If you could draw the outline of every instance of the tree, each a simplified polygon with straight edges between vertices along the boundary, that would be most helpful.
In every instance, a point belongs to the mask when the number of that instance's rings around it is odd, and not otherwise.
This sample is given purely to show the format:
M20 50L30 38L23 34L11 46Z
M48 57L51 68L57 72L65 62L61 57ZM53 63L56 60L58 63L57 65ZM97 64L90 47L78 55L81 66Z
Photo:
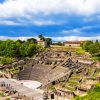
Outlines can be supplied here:
M57 45L61 46L65 45L61 42L57 42Z
M0 45L0 56L12 57L16 57L18 55L17 52L18 48L17 50L17 46L15 42L11 40L5 40L7 41L3 41Z
M91 49L87 50L93 55L99 54L100 52L100 43L96 43L98 42L95 43L90 45L89 48Z
M49 48L52 43L52 39L50 38L45 38L45 42L47 43L47 48L48 46Z
M53 45L64 46L64 43L60 42L55 42L57 43L52 43Z
M23 41L19 39L15 42L17 42L21 44L23 43Z
M29 38L28 40L27 38L27 42L35 44L37 43L37 40L33 38Z
M36 39L32 38L28 39L29 40L22 42L24 41L19 40L15 41L12 40L0 41L0 56L5 57L15 58L24 57L31 57L38 52L43 50L43 47L42 46L38 46L36 42Z
M19 49L21 56L22 57L31 57L38 52L39 52L39 51L41 47L40 47L36 44L32 44L27 42L23 44L22 44Z
M38 35L38 37L39 39L44 41L45 39L43 35L42 34Z
M89 51L89 47L90 48L89 46L94 43L93 42L93 41L86 41L83 45L83 47L81 47L87 51Z
M95 43L98 43L99 41L97 39Z
M25 43L21 45L19 49L21 57L26 57L27 55L28 44L26 43Z
M36 44L29 44L28 48L27 49L27 56L30 57L31 57L35 54L36 54L37 51Z

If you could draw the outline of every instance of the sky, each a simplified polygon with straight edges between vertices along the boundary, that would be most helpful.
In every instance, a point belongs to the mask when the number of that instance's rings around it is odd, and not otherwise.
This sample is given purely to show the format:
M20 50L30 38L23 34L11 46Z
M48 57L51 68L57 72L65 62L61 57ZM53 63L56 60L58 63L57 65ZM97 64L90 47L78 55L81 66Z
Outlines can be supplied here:
M25 40L32 37L37 38L38 35L41 34L46 37L49 37L53 39L53 41L67 41L86 40L96 40L96 39L100 40L100 0L0 0L0 40L12 39L16 40L17 39Z

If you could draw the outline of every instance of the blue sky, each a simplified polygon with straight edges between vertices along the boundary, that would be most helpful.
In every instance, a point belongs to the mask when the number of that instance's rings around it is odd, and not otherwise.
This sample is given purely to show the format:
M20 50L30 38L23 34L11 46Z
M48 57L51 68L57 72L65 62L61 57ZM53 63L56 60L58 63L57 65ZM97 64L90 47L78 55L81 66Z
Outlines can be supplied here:
M28 38L33 37L37 38L37 35L42 34L47 37L51 37L53 40L54 41L63 41L85 40L90 39L94 40L99 39L100 41L100 0L0 0L0 40L11 39L20 39L24 40Z

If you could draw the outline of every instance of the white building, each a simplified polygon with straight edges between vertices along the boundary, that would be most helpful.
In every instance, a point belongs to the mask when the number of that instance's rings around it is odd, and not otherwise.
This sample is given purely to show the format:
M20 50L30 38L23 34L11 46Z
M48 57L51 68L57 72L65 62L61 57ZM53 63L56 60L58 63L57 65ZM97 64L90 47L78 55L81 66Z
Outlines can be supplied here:
M63 43L65 44L63 45L68 46L73 46L71 47L75 46L73 47L79 47L81 43L81 41L67 41Z
M39 43L37 44L44 46L42 47L47 47L47 45L46 41L40 40L36 42Z

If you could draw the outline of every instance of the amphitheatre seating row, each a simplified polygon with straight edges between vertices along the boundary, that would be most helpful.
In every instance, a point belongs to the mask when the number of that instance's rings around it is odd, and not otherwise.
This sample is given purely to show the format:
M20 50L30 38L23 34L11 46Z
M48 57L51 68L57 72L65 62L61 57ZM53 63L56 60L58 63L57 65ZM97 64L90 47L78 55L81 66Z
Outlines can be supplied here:
M50 82L56 81L55 80L60 78L66 75L66 74L68 70L68 68L60 67L56 67L49 65L37 64L33 66L28 66L24 68L24 70L19 73L18 76L19 80L35 80L41 82L43 84L48 84Z

